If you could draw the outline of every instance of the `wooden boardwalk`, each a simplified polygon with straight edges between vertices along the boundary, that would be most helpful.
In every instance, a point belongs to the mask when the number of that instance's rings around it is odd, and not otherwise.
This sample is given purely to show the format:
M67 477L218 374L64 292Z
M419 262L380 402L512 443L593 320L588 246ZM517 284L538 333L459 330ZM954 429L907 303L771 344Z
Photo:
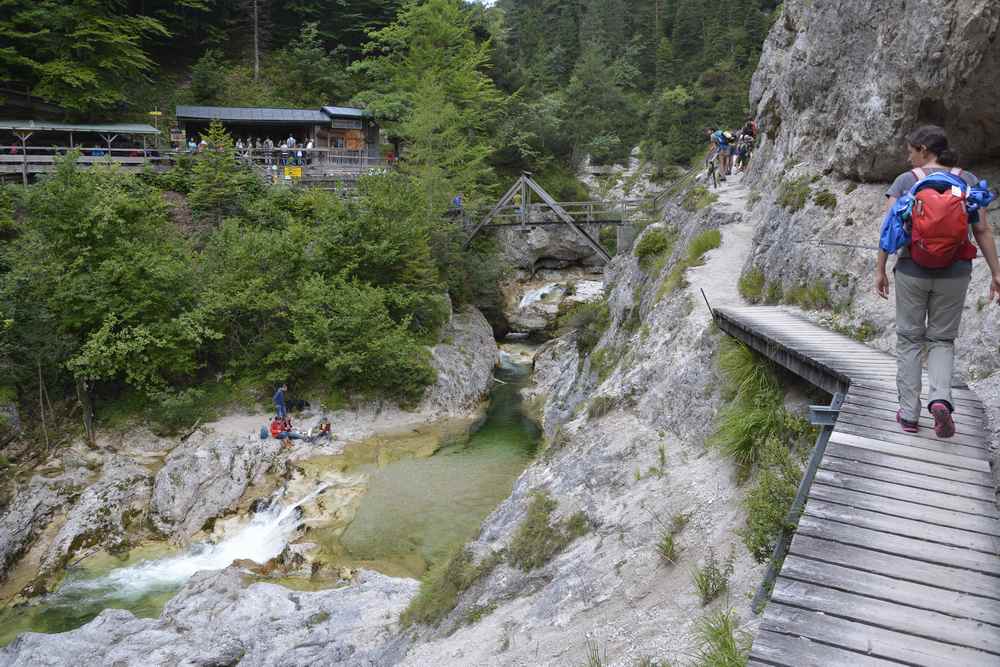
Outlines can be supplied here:
M830 392L841 391L846 396L754 644L748 665L800 667L919 665L946 667L1000 665L1000 520L990 468L983 406L972 390L954 389L958 435L946 441L935 437L929 415L921 416L919 434L903 434L896 423L895 358L775 308L755 307L717 310L719 327L799 375Z

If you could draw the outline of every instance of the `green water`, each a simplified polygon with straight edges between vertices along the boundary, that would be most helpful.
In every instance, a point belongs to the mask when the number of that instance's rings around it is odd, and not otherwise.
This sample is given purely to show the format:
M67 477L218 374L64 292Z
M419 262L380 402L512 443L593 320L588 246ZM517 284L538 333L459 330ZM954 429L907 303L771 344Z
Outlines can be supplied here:
M382 439L377 447L355 447L329 464L351 472L363 472L369 476L369 489L348 529L317 527L303 539L319 543L326 562L377 570L393 576L418 576L457 546L474 537L483 519L510 493L513 483L533 457L541 437L538 428L523 412L519 392L529 379L526 366L497 371L497 377L507 384L496 384L483 424L468 437L449 436L447 445L437 450L427 443L435 437L422 430L411 435ZM124 608L141 617L156 617L180 585L159 588L132 595L102 584L118 568L159 563L166 556L178 556L177 552L162 544L133 550L125 560L105 555L92 557L68 572L63 589L33 606L0 609L0 647L25 631L60 632L80 627L106 608Z
M353 521L340 539L345 555L351 561L396 575L420 576L427 566L447 556L452 548L474 537L482 521L511 491L512 485L534 455L540 438L538 427L523 412L518 391L524 384L528 374L499 370L497 377L508 384L497 384L484 423L466 442L445 447L429 458L404 459L385 466L363 465L356 469L370 475L370 486Z

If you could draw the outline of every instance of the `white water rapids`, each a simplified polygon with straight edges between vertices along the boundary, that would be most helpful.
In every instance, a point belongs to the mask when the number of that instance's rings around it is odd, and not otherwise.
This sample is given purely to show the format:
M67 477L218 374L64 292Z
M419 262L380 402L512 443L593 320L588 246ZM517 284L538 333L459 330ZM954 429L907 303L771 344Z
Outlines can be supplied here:
M74 598L136 600L147 594L180 588L191 576L200 571L225 569L235 560L246 559L262 564L281 553L295 532L300 520L299 508L325 491L329 485L324 484L302 499L284 508L276 495L267 508L254 515L249 523L217 543L201 543L192 546L186 553L157 560L143 562L133 566L116 569L103 576L93 579L67 581L51 598L50 602L59 603L59 598L70 599Z

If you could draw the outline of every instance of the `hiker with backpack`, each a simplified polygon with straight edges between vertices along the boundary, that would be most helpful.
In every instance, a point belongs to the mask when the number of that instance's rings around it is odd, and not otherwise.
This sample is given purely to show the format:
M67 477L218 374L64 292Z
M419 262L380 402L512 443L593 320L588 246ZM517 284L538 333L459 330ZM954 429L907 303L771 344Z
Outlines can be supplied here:
M730 132L712 127L706 129L713 151L707 162L710 162L717 157L719 158L720 181L726 181L726 176L730 173L732 162L733 143L735 142L735 137Z
M995 196L983 181L957 167L958 155L950 148L946 133L938 126L923 126L910 133L906 139L911 170L898 176L887 192L888 206L882 229L876 272L876 292L887 300L890 287L885 265L889 254L900 254L893 270L896 281L897 381L899 408L896 418L903 431L913 434L919 430L922 383L922 356L926 346L929 384L927 408L933 417L936 436L947 439L955 434L951 388L954 357L954 340L958 334L967 291L972 275L972 260L977 254L976 246L969 241L969 228L991 271L990 300L1000 300L1000 261L985 209Z

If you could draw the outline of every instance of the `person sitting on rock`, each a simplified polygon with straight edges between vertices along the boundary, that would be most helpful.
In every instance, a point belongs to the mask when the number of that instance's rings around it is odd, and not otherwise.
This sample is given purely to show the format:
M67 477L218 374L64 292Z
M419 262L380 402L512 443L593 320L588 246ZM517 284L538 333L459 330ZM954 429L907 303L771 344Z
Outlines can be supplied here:
M332 438L331 424L329 418L324 415L317 426L310 440L313 441L325 438Z

